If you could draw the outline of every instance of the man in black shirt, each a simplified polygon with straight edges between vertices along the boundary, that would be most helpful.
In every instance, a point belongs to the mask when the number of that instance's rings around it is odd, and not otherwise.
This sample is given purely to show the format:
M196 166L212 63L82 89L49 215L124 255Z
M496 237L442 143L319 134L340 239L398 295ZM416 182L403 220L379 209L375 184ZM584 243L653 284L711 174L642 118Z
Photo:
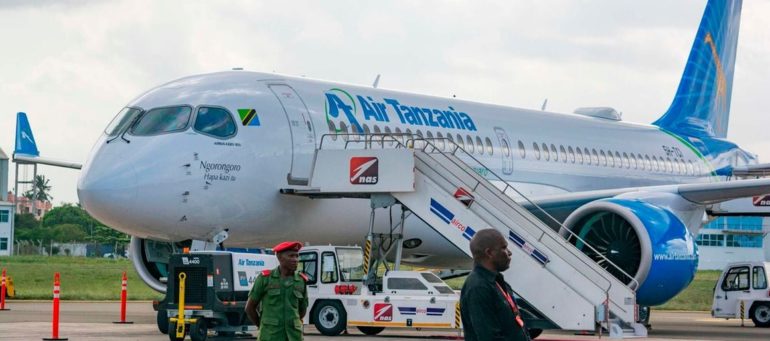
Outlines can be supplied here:
M461 316L466 340L473 341L512 340L530 340L515 301L511 287L505 282L501 272L509 268L512 253L507 249L508 243L502 234L494 228L479 230L470 241L470 247L474 261L474 269L465 281L461 293Z

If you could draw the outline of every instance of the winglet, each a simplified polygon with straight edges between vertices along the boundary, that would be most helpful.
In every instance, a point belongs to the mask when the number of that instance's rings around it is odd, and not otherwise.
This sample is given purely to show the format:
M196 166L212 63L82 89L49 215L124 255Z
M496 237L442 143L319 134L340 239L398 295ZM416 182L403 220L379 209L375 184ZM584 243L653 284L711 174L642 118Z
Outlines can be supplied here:
M23 112L17 113L16 136L14 154L23 154L33 156L39 156L39 154L29 122L25 113Z

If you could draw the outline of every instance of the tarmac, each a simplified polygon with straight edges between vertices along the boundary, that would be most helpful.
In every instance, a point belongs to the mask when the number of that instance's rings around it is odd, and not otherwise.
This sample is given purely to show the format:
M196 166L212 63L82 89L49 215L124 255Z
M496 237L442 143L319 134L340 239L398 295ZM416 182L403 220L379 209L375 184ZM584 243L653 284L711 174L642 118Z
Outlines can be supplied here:
M127 320L134 324L113 324L119 317L119 302L85 302L61 301L59 337L71 340L168 340L168 336L160 333L156 325L156 316L150 302L129 302L128 307ZM746 320L742 328L740 320L713 319L707 312L685 312L653 311L651 320L652 326L647 340L770 340L770 328L755 328L750 320ZM51 302L41 301L8 301L6 307L12 310L0 311L0 340L41 340L52 336L51 314L52 306ZM462 339L459 333L434 330L409 330L387 329L377 336L365 336L353 328L349 328L349 334L336 337L325 337L312 327L305 326L305 340L331 340L341 338L345 340L368 340L377 339L400 340L453 340ZM566 340L590 340L609 339L606 334L602 336L577 335L573 332L563 331L545 331L537 340L549 341ZM238 340L254 340L254 337L239 336ZM225 340L211 334L210 340Z

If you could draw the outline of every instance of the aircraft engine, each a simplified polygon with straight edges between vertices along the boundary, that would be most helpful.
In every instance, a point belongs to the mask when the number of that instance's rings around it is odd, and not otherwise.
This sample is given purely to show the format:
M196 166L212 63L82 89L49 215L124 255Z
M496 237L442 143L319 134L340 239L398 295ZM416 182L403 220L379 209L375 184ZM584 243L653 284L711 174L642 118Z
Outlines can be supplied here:
M141 279L149 286L153 289L162 293L166 293L166 279L168 275L168 261L174 249L173 243L158 241L136 237L131 237L129 254L135 268Z
M698 262L698 252L692 235L681 220L670 210L640 200L626 199L602 199L587 204L572 213L565 221L564 226L577 235L579 239L564 230L560 232L574 245L616 277L636 290L638 305L649 306L663 304L687 287L694 278ZM608 263L607 259L631 276L636 282Z

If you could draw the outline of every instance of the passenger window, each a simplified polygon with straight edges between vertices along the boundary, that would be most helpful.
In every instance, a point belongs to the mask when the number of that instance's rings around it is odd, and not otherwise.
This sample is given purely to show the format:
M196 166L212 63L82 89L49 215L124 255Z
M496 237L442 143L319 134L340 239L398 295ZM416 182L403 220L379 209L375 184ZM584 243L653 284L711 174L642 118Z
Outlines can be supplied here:
M574 151L572 147L570 145L567 150L569 158L571 163L575 163L576 159Z
M211 135L216 137L225 138L235 135L236 131L236 125L230 113L226 110L222 108L208 107L200 107L197 114L194 125L194 130L204 134Z
M554 144L551 144L551 153L553 157L553 161L558 161L559 157L557 150Z
M384 129L384 134L388 135L383 137L383 139L386 141L390 141L386 143L388 146L392 146L394 137L390 134L392 134L392 132L389 126L385 126Z
M437 138L435 142L438 148L443 151L444 150L446 150L445 139L444 141L443 136L441 132L437 132L436 134L436 138Z
M689 161L688 159L687 164L688 174L692 176L693 175L695 175L694 168L692 161Z
M369 135L371 134L371 131L368 125L366 124L363 125L364 130L364 134Z
M608 165L611 167L615 167L615 159L614 159L612 151L608 151L607 153Z
M592 149L592 157L593 163L597 165L597 166L600 165L600 162L598 154L596 150L597 149ZM587 155L587 152L586 153Z
M666 168L669 173L673 173L674 168L673 164L670 158L666 158Z
M625 168L630 168L630 161L627 153L625 151L622 156L623 164L624 167L625 165Z
M469 154L473 154L474 152L474 148L473 139L468 135L466 135L466 144L467 150Z
M396 127L395 130L395 139L401 143L402 145L404 142L404 141L401 129L398 127Z
M110 123L105 130L105 133L109 136L116 136L122 131L142 112L140 109L132 108L126 108L122 109Z
M559 149L560 151L560 155L561 159L565 164L567 161L567 155L565 147L562 145L561 144Z
M764 267L756 266L754 267L753 268L753 274L752 278L753 282L752 287L753 285L753 289L766 289L767 287L767 282L766 275Z
M548 147L544 142L542 145L542 150L544 154L544 157L545 161L549 161L550 159L550 152Z
M526 151L525 146L523 142L519 140L518 143L518 145L520 156L523 159L527 158L526 157ZM489 140L487 137L487 142L489 142Z
M725 278L721 286L722 290L727 291L749 290L749 267L735 267L735 268L731 268L725 276Z
M344 123L346 122L340 122L340 128L339 128L342 134L342 139L345 141L347 141L349 137L347 134L348 134L348 129L346 124Z
M494 149L490 138L486 136L485 140L487 151L487 152L490 156L494 155ZM524 157L525 156L521 157L524 158Z
M476 136L475 138L476 144L476 146L478 154L483 155L484 153L484 148L483 143L480 137Z
M620 153L616 151L615 154L615 161L618 168L622 168L623 167L622 160Z
M536 160L540 160L541 156L540 148L539 148L537 143L535 142L533 142L533 149L535 154Z
M461 135L457 134L457 138L456 140L457 144L461 149L465 149L464 141Z
M337 263L333 252L322 252L321 281L324 283L337 283L338 279Z
M308 278L305 284L313 284L317 283L317 264L318 266L317 253L315 252L309 252L307 253L300 253L299 258L299 263L297 269L300 273L304 273Z
M583 154L580 148L578 146L575 150L577 155L577 162L581 164L583 164L584 163Z
M139 118L139 121L135 123L131 129L131 134L138 136L146 136L185 130L189 122L192 109L188 106L180 106L176 107L155 108L147 112Z
M508 143L506 139L501 139L501 146L503 150L503 154L506 158L511 156L510 145L509 147Z
M374 125L373 128L374 134L381 134L381 131L378 125Z
M605 152L603 151L605 150L600 150L600 161L602 166L607 166L608 164Z
M416 135L420 138L422 138L424 136L421 130L419 128L416 132Z
M337 136L336 127L333 121L331 120L327 120L328 125L329 129L329 132L331 135L332 140L335 141L337 140Z

